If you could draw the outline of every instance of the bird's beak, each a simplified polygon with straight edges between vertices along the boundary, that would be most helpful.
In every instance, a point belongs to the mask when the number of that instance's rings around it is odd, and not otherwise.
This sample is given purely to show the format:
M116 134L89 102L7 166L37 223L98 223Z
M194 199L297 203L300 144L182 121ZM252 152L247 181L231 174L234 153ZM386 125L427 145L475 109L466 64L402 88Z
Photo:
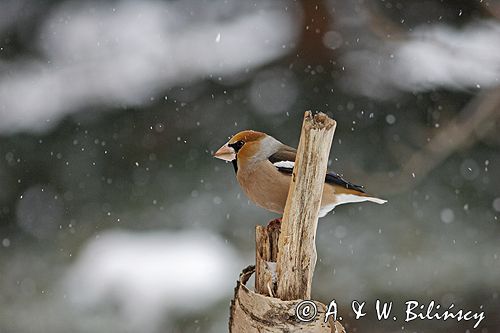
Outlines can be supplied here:
M227 142L224 146L223 146L212 155L215 157L224 160L228 161L232 161L236 159L236 153L234 149L228 146Z

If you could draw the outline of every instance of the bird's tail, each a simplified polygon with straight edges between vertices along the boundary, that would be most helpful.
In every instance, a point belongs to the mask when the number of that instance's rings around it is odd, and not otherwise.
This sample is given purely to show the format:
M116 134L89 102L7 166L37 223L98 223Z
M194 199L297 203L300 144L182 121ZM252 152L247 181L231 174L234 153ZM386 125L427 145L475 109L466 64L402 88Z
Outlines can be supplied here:
M337 206L342 204L368 201L373 202L379 204L383 204L387 202L387 200L382 199L370 196L370 195L362 192L356 191L355 193L351 193L347 194L348 193L336 194L335 196L336 202L322 206L319 212L319 217L325 216L326 214Z
M379 204L384 204L388 201L387 200L375 197L369 195L365 195L364 197L366 200L367 201L373 202Z
M373 202L379 204L383 204L387 202L387 200L382 199L375 197L374 197L369 194L358 192L359 193L345 194L337 194L336 197L337 201L336 205L344 204L347 203L351 203L368 201Z

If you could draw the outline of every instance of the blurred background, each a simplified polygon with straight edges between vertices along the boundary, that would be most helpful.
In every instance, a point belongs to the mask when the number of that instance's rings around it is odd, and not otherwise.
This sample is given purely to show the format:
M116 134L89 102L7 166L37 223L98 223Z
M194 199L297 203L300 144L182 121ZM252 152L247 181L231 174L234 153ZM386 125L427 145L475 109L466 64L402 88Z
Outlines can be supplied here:
M304 110L323 111L338 121L329 167L389 202L382 206L366 203L341 206L320 221L317 240L318 260L313 288L314 298L327 303L335 297L348 332L472 332L473 323L451 321L377 322L372 314L358 321L349 316L351 300L404 302L411 299L485 312L486 318L475 332L500 332L500 131L500 2L496 0L365 1L197 0L157 1L63 1L1 0L0 5L0 332L18 333L31 332L226 332L230 300L239 271L254 260L254 226L277 217L249 203L236 182L232 166L210 156L231 135L246 128L264 131L290 145L297 145Z

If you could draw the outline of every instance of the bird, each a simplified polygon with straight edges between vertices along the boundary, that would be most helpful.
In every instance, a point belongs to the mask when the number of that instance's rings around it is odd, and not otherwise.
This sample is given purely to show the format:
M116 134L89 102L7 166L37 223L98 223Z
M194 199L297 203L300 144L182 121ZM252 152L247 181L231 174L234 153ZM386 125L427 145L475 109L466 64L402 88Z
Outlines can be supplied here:
M219 149L212 155L216 158L227 161L232 163L239 184L249 199L262 208L283 215L297 151L293 148L284 144L268 134L252 130L244 130L231 137L228 142ZM381 204L388 201L378 198L366 193L363 186L353 184L334 172L326 172L322 199L318 216L323 217L340 204L368 201Z

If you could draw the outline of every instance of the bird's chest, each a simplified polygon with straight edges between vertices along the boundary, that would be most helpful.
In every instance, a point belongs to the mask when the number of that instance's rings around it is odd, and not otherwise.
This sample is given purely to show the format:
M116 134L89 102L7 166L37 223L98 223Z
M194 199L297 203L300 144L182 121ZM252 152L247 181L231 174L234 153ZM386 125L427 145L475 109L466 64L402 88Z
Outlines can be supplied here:
M239 168L238 170L237 179L248 198L258 205L264 208L278 213L282 213L285 205L289 187L290 177L282 174L270 163L268 161L264 161L247 168Z

